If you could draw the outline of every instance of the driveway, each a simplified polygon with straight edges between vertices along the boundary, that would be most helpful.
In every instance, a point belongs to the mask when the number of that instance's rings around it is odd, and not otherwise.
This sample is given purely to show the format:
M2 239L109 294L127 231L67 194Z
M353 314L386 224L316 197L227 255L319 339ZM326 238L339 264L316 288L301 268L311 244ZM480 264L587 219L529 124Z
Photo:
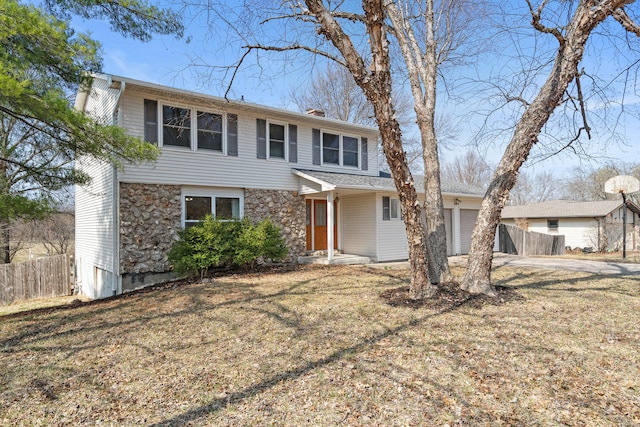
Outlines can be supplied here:
M581 260L551 257L531 257L511 255L495 252L493 260L493 267L505 266L530 267L554 270L565 270L586 272L595 274L610 275L640 275L640 264L607 262L601 261ZM452 258L460 258L460 262L466 263L466 256Z
M529 267L542 269L578 271L606 275L640 275L640 264L607 262L550 257L531 257L511 255L498 252L494 252L493 263L493 268L502 266ZM368 264L369 267L378 268L409 268L408 262L402 260L401 262L379 263ZM449 264L467 264L467 255L462 256L453 256L449 257Z

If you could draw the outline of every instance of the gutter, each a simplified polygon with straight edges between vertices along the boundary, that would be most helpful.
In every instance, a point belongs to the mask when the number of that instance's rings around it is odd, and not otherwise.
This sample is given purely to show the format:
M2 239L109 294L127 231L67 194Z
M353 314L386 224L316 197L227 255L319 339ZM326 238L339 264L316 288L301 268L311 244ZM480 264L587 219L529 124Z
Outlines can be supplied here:
M119 207L120 203L119 194L119 182L118 171L115 165L112 165L113 181L112 197L113 205L113 224L114 236L113 240L114 244L113 252L114 256L112 269L114 275L112 285L112 292L114 296L122 292L120 269L120 244L119 223L120 211ZM116 116L126 84L124 81L121 80L119 89L111 116L113 121L112 125L119 125L120 119L120 114ZM112 87L113 83L109 75L109 86Z

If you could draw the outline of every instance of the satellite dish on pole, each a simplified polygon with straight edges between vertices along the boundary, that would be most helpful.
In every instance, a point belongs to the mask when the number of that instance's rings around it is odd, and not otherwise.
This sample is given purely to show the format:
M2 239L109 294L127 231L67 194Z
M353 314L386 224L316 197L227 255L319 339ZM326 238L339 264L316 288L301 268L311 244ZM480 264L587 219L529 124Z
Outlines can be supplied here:
M640 191L640 182L636 177L625 175L619 175L609 179L605 183L604 189L606 193L615 194L621 194L623 201L623 258L626 258L626 233L627 213L626 194L628 194Z
M628 194L640 191L640 180L632 176L624 175L619 175L609 179L605 182L604 191L611 194L619 194L621 193Z

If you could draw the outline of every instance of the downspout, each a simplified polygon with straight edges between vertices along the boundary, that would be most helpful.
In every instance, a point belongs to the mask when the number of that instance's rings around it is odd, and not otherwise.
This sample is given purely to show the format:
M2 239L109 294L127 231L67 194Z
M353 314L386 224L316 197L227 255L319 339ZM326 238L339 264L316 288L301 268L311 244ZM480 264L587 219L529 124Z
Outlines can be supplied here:
M113 204L113 214L114 246L113 250L114 256L112 269L114 273L112 288L113 295L116 295L122 292L122 279L120 273L120 219L120 209L119 186L118 171L115 165L112 165L113 181L113 192L112 196ZM125 89L125 82L121 80L112 115L113 120L112 125L120 125L121 117L121 112L119 109L122 95ZM116 115L116 111L118 111L117 117Z
M334 191L329 191L327 195L327 226L328 258L328 262L330 265L333 261L334 255L334 226L335 228L334 219Z

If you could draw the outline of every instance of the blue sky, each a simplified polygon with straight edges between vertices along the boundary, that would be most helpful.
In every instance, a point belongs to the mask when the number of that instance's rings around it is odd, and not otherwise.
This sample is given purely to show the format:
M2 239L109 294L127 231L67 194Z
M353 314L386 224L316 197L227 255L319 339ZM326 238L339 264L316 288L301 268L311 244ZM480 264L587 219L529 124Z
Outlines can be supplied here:
M187 12L194 16L186 16L186 36L180 40L170 36L155 36L152 41L145 43L125 38L111 31L108 24L98 21L75 20L73 25L76 30L89 32L103 45L104 72L180 88L221 96L225 95L226 85L220 81L220 70L211 78L202 78L211 68L195 66L206 62L210 66L224 66L234 63L240 57L233 45L234 32L219 26L216 33L206 32L207 22L221 23L219 17ZM277 107L295 109L286 99L289 91L304 87L312 72L309 62L302 63L298 60L288 62L289 57L282 54L282 60L273 60L273 55L258 67L254 62L240 71L229 94L230 98L238 99L242 96L247 101ZM627 116L617 130L622 136L622 142L614 143L608 140L606 135L601 135L587 144L590 153L596 159L593 164L585 163L590 167L604 160L640 163L640 123ZM567 174L572 168L584 163L571 155L561 155L536 165L532 171L551 170L559 177ZM451 160L458 152L465 151L479 125L477 116L474 120L465 120L460 124L461 131L454 149L444 151L445 160ZM588 64L602 74L614 72L607 67L617 53L595 45ZM492 163L496 164L509 137L507 132L480 147L479 151ZM463 107L449 100L440 104L444 109L454 112L478 107L472 100L468 100ZM630 106L638 104L639 99L634 87L630 87L624 92L626 104ZM598 99L592 99L589 106L595 111L601 110ZM221 14L233 14L236 10L229 5ZM228 16L229 21L239 16ZM550 134L554 133L553 129L548 129Z

